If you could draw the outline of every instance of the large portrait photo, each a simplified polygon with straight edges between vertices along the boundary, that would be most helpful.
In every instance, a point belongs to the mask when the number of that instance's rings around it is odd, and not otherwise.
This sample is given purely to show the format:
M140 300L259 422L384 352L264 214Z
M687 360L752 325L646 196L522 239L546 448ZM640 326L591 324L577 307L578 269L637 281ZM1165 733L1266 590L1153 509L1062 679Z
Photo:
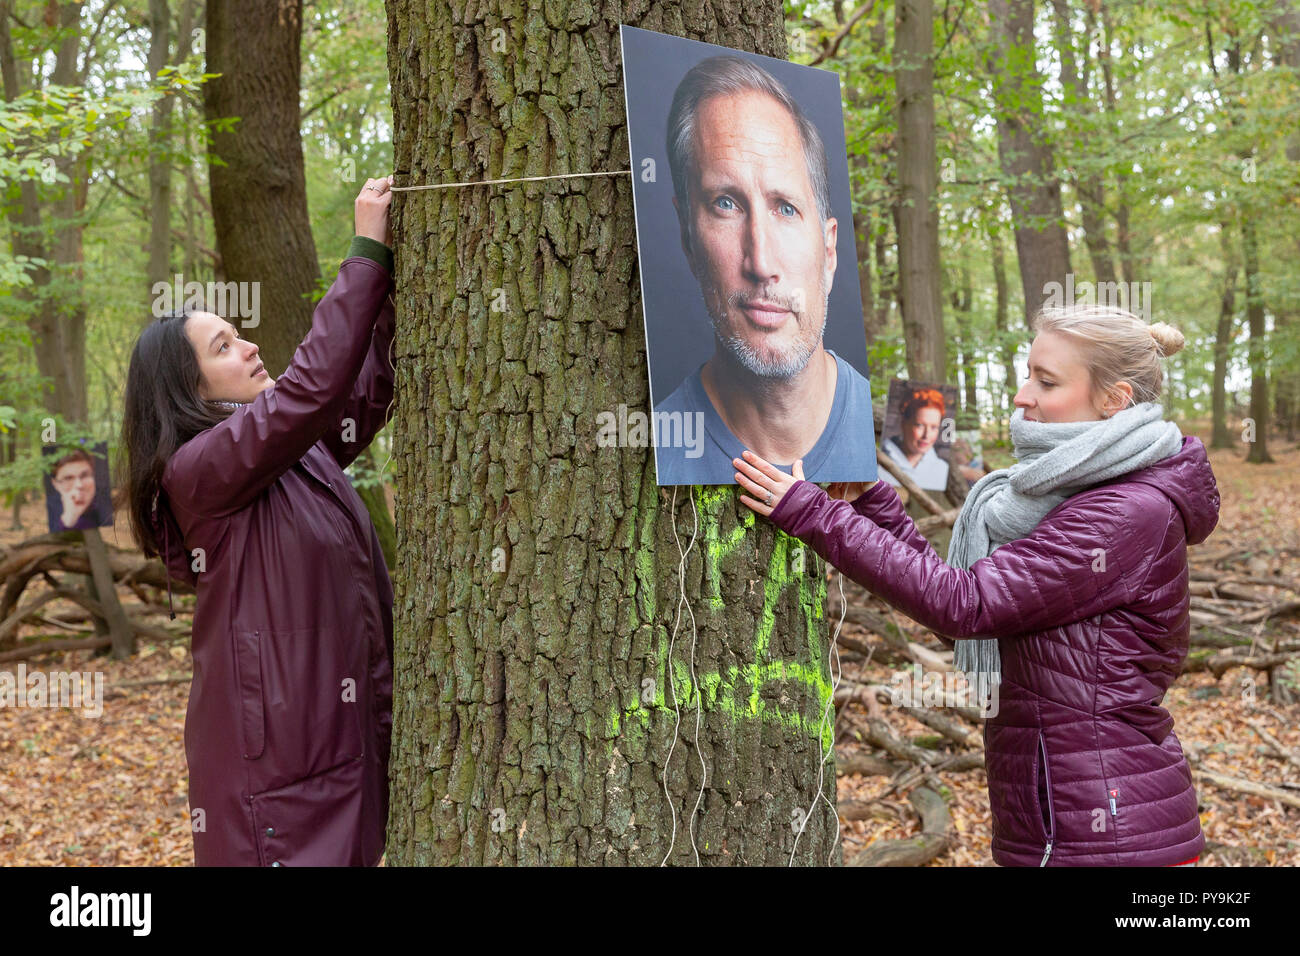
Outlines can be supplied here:
M878 475L838 76L827 71L625 26L621 29L629 135L658 485L733 484L733 460L748 449L788 473L799 459L809 482L874 481Z

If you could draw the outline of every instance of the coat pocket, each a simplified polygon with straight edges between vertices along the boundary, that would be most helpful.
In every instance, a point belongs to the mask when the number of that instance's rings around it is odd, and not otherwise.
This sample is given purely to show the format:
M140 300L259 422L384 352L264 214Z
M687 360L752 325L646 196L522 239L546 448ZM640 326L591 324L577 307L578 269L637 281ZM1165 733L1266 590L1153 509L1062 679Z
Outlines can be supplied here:
M265 752L257 774L249 780L254 790L274 788L363 756L367 749L362 730L362 710L370 705L368 647L360 635L329 627L260 629L258 642L261 683L260 705L264 716Z
M243 744L243 755L245 759L257 759L264 753L266 738L261 666L261 636L259 631L237 630L234 635L234 649L240 713L240 731Z
M1055 838L1050 772L1044 736L1040 730L1038 740L1036 775L1036 794L1044 838L1050 842Z

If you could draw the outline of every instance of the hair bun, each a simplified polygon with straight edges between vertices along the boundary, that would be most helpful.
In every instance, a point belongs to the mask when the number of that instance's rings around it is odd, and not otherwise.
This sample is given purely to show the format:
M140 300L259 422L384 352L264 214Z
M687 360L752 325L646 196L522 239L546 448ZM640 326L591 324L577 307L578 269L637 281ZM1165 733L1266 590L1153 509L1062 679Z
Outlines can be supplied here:
M1185 336L1175 327L1163 322L1158 322L1150 325L1148 329L1162 357L1167 357L1176 353L1182 349L1185 343Z

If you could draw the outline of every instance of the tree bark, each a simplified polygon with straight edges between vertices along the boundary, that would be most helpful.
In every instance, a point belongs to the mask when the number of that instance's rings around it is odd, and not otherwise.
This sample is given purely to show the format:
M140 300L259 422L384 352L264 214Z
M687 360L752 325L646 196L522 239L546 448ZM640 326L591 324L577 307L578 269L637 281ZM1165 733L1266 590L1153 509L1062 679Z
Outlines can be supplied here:
M1127 186L1129 175L1122 171L1117 171L1115 209L1116 227L1116 247L1119 259L1121 280L1129 290L1135 288L1136 276L1136 258L1132 248L1129 201ZM1098 59L1102 70L1106 112L1111 120L1110 129L1116 132L1117 96L1114 79L1111 51L1113 29L1109 9L1104 0L1097 0L1102 19L1103 30Z
M1053 150L1045 134L1040 83L1034 60L1034 0L991 0L989 10L1000 55L989 63L997 114L999 157L1016 226L1015 233L1027 323L1050 295L1050 283L1058 283L1062 289L1071 266L1059 184L1054 169Z
M899 209L898 222L899 289L909 377L925 381L947 381L947 358L940 283L940 260L936 200L937 168L935 133L933 41L933 12L931 0L897 0L893 57L897 88Z
M170 123L174 98L165 96L158 99L153 106L150 131L150 204L147 212L150 224L149 259L146 288L152 290L155 282L170 282L171 163L169 154L171 142ZM170 12L167 0L150 0L149 7L151 30L148 64L151 78L155 80L168 62L170 47ZM151 319L151 315L142 312L142 320L146 325Z
M1052 0L1056 26L1057 48L1061 63L1060 72L1062 88L1067 91L1066 98L1067 109L1075 116L1077 125L1087 132L1093 128L1091 121L1094 112L1088 86L1090 68L1088 54L1095 16L1090 6L1087 10L1087 29L1083 36L1082 65L1077 61L1074 43L1074 29L1068 0ZM1104 184L1102 176L1092 170L1072 175L1080 206L1083 236L1092 266L1096 282L1114 291L1116 277L1105 227ZM1092 144L1084 142L1077 145L1081 151Z
M274 375L280 375L310 327L313 310L310 294L315 290L320 271L308 214L299 118L302 0L268 3L263 0L208 0L206 11L207 72L223 74L203 85L205 118L240 117L232 131L214 133L210 150L210 193L217 245L224 269L223 281L259 283L259 324L247 326L228 315L224 316L258 343L264 365Z
M650 447L598 448L596 415L618 407L649 408L630 179L620 176L399 193L395 200L400 400L395 419L398 561L395 571L395 690L388 860L395 864L696 864L731 864L837 863L832 724L821 724L830 695L824 564L740 504L734 486L658 489ZM397 185L628 169L618 25L622 22L784 58L786 47L781 4L676 2L652 4L639 20L611 1L545 14L517 2L490 9L389 0L389 50ZM795 831L818 792L818 760L825 751L822 793L796 846ZM679 550L692 542L682 583L691 614L679 606Z
M963 260L958 270L960 282L949 294L958 330L958 363L961 382L959 392L961 413L958 417L962 428L972 427L978 423L977 382L978 349L972 329L973 284L969 263Z
M1247 295L1246 310L1249 333L1248 355L1251 372L1250 401L1250 417L1254 422L1253 439L1249 444L1246 460L1252 463L1268 463L1273 461L1267 449L1267 436L1269 425L1268 363L1266 351L1265 311L1261 291L1257 233L1254 219L1248 214L1242 217L1244 275Z
M1224 265L1224 277L1220 311L1216 329L1212 389L1212 448L1229 448L1235 445L1228 431L1226 416L1226 376L1234 335L1236 307L1236 284L1240 266L1232 238L1230 225L1227 221L1220 223L1220 234L1222 254Z
M1300 77L1300 7L1292 0L1276 0L1274 17L1271 28L1277 64L1293 71ZM1273 370L1276 423L1285 433L1287 441L1294 441L1300 422L1300 372L1288 363L1279 363ZM1279 342L1284 342L1296 336L1296 326L1300 324L1295 310L1284 304L1275 309L1274 330ZM1290 161L1300 163L1300 129L1294 129L1287 140L1286 155ZM1293 108L1300 106L1293 98Z
M1009 292L1002 236L996 225L990 224L988 231L996 296L995 307L995 327L1000 345L1000 357L1003 368L1005 392L1003 407L1003 417L999 418L999 439L1004 438L1003 427L1004 423L1009 425L1009 419L1014 410L1014 397L1018 390L1015 367L1016 349L1013 337L1009 329Z

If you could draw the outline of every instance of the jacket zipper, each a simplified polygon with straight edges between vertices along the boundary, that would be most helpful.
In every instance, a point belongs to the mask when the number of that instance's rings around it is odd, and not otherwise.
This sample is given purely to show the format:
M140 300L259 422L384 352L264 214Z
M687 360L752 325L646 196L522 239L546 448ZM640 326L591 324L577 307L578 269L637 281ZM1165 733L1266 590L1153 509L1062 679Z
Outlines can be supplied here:
M1042 756L1048 803L1049 817L1048 838L1043 857L1040 863L1040 867L1045 866L1053 848L1055 824L1048 756L1045 747L1045 741L1041 730L1039 736L1039 748Z

